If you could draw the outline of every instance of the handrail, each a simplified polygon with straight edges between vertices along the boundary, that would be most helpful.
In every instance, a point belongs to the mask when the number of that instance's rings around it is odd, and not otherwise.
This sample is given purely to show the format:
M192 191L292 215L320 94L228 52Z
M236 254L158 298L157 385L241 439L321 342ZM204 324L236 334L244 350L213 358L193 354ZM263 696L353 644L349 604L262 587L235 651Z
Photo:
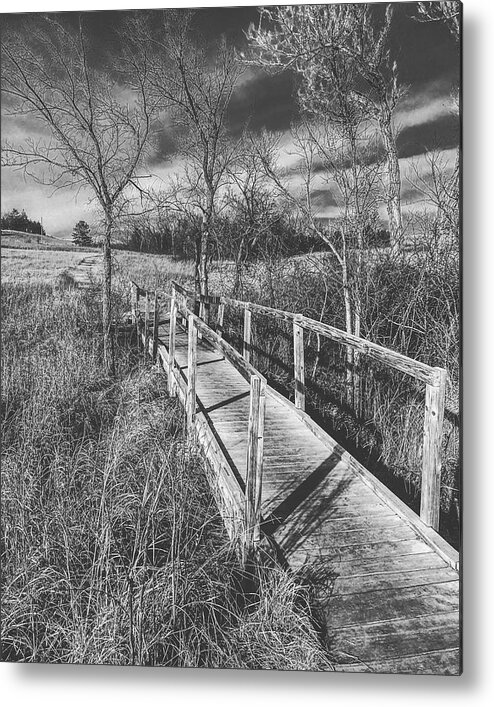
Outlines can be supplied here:
M219 349L246 380L250 382L251 376L257 376L265 383L267 383L265 376L251 364L230 344L224 339L191 310L187 307L183 307L181 311L179 307L177 308L190 320L191 316L194 324L207 340Z
M168 373L169 391L174 394L172 379L175 373L175 354L176 320L177 312L185 317L188 325L187 388L185 401L188 437L191 443L195 439L196 421L197 340L199 333L215 347L220 350L229 361L250 384L250 405L247 435L247 451L243 517L243 543L241 553L244 566L251 561L261 540L261 504L265 405L267 382L266 378L226 341L187 306L186 301L187 294L184 288L173 286L172 291L170 316ZM180 306L179 299L184 300ZM221 307L222 303L216 302Z
M213 304L228 304L240 307L281 320L297 324L306 330L320 334L338 343L351 347L360 353L364 354L377 361L411 376L424 383L432 385L437 385L443 369L426 364L410 357L361 337L346 332L336 327L318 321L301 314L257 304L228 297L201 296L201 301ZM185 296L193 298L197 296L194 292L178 285L171 283Z

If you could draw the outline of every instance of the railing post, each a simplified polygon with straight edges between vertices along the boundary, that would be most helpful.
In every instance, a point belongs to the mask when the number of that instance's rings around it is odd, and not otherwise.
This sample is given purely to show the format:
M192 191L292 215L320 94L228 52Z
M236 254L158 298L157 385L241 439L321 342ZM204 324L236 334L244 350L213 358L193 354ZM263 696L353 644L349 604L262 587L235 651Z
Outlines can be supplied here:
M206 304L200 298L199 301L199 309L198 313L200 318L204 320L205 312L206 308Z
M131 282L131 316L132 324L136 324L137 314L137 308L138 296L137 291L138 293L137 285L133 282Z
M184 295L180 295L181 307L183 309L187 309L187 300L185 296ZM185 316L182 311L180 312L181 316L181 322L183 327L185 328L187 323L187 320Z
M445 369L436 368L436 381L434 385L428 383L426 388L422 469L421 500L420 516L423 522L435 530L439 530L441 473L441 453L446 383L447 373Z
M141 344L140 337L140 320L139 301L139 297L140 291L138 286L133 282L134 292L134 296L133 317L136 329L137 346L139 350Z
M244 563L248 562L252 557L260 538L262 479L264 432L265 402L265 381L258 376L252 375L250 385L250 405L248 433L247 467L245 501L245 532Z
M196 398L196 384L197 362L197 329L194 322L194 315L190 314L188 318L188 359L187 376L188 380L187 387L186 405L187 425L187 432L189 443L192 444L195 437Z
M146 289L145 302L145 309L144 332L144 350L145 356L149 356L149 324L150 306L150 302L149 293Z
M225 306L224 302L219 303L218 311L216 328L216 332L219 336L223 337L223 332L224 316Z
M295 319L293 323L294 355L295 404L295 407L305 411L305 373L304 350L304 330L300 320Z
M153 331L153 342L152 353L153 363L157 363L158 343L159 314L159 307L158 296L157 291L155 291L154 302L154 308Z
M175 372L175 352L176 330L177 309L176 292L174 288L172 288L172 293L170 311L169 338L168 359L168 390L170 397L174 397L176 393L175 380L174 376Z
M205 304L201 299L201 295L196 293L196 297L199 297L199 306L197 309L197 311L199 318L205 321L205 312L206 314ZM202 341L202 332L198 330L197 335L198 341ZM197 300L194 301L193 311L196 312L196 304Z
M250 363L251 353L251 311L248 307L244 307L244 317L243 340L243 356L247 363Z

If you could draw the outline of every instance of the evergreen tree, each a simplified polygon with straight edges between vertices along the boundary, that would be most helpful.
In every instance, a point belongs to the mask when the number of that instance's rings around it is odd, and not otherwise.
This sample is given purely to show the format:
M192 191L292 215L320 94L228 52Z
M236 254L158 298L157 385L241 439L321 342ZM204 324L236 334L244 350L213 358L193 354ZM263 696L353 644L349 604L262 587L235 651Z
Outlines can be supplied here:
M13 230L21 232L45 235L45 232L40 222L29 219L25 211L19 212L15 207L11 211L3 214L1 218L1 228L5 230Z
M81 220L75 225L72 236L73 243L80 246L84 246L88 247L93 245L92 238L90 234L90 227L85 221Z

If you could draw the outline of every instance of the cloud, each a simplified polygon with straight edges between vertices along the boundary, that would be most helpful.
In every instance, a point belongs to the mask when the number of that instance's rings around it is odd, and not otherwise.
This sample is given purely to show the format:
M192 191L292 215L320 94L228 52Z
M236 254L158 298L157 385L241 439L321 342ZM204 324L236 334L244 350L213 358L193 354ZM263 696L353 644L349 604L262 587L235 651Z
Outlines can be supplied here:
M263 70L251 70L243 76L243 80L235 90L228 112L228 117L234 133L241 131L247 120L251 129L258 130L265 128L269 130L285 130L298 115L298 111L293 96L295 85L293 75L288 72L272 75L266 74Z
M413 90L402 99L396 112L395 120L398 127L403 129L413 126L423 125L440 119L447 115L451 115L454 109L454 105L451 93L451 87L449 83L444 81L438 80L421 86L417 89Z

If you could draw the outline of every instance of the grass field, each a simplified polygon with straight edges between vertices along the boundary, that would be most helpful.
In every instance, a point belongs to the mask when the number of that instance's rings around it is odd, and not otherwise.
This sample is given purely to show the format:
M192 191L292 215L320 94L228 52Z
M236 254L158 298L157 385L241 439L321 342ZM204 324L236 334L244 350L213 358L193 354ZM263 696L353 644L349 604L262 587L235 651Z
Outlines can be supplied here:
M81 252L75 251L44 250L38 249L16 249L1 247L1 277L3 283L39 283L55 284L64 271L76 265L84 256Z

